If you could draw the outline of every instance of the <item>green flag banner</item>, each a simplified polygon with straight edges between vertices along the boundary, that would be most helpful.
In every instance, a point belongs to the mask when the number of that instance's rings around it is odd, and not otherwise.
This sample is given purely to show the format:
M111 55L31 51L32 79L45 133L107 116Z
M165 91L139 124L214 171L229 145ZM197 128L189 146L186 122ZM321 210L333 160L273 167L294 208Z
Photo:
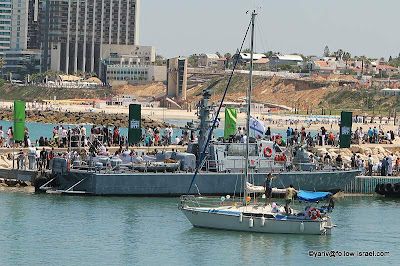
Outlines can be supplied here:
M25 102L21 101L14 101L14 140L19 141L24 141L25 123Z
M140 142L141 136L141 105L139 104L130 104L129 107L129 118L128 139L128 143L131 144L136 144Z
M340 134L340 148L349 148L350 146L351 141L352 123L352 112L346 112L342 111L341 114Z
M229 136L234 135L236 132L237 111L237 109L235 108L227 108L229 107L225 108L225 121L224 134L224 138L228 140Z

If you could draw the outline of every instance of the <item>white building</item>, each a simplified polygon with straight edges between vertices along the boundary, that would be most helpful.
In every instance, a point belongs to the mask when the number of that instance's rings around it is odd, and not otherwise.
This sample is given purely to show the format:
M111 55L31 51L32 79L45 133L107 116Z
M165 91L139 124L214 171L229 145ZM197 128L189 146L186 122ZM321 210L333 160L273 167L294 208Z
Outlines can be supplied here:
M201 54L200 57L199 62L199 66L215 68L217 68L219 56L216 54Z
M2 0L0 6L0 56L4 55L3 54L3 51L9 50L10 48L11 29L12 7L12 0Z
M155 62L155 47L153 46L126 45L121 45L110 44L106 45L103 45L103 48L101 56L102 59L105 64L134 65L147 65L151 64Z
M400 89L395 88L391 89L390 88L386 88L381 90L381 94L385 96L399 96L400 94Z
M133 95L123 95L119 97L114 97L110 100L105 103L108 105L113 105L126 106L130 106L128 105L137 103L136 97Z
M114 65L106 65L105 67L106 79L106 83L113 84L124 84L136 82L149 81L165 81L167 73L167 66L145 65Z
M303 64L303 59L301 56L297 55L284 55L278 54L270 57L270 67L274 67L281 64L287 64L285 63L294 64Z
M249 53L240 53L239 56L239 61L243 63L245 63L250 62L251 58L251 54ZM254 55L253 53L253 61L255 61L263 58L267 58L268 57L264 54L259 54L255 53ZM234 60L236 58L237 54L235 54L234 56Z

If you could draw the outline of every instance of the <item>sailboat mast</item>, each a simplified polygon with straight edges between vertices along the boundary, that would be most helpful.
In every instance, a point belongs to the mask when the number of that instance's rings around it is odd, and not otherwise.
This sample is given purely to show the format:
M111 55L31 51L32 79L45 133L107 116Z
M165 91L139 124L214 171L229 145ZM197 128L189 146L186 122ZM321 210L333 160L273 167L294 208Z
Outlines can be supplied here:
M251 48L250 46L251 52L250 60L249 81L249 86L247 104L247 108L246 129L246 153L245 174L245 188L244 199L247 206L247 199L248 195L247 188L247 183L249 180L248 174L249 172L249 152L250 122L251 100L253 82L252 78L253 70L253 66L254 44L254 38L255 18L256 14L255 9L252 13L251 22Z

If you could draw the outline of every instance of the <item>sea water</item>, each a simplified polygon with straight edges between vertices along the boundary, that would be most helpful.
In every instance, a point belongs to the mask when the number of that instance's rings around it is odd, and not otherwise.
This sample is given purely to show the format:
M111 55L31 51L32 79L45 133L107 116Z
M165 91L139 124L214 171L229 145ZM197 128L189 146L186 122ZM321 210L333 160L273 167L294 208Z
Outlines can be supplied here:
M347 197L337 200L334 211L331 215L333 223L337 225L330 236L269 234L226 231L194 228L177 207L179 198L115 197L97 197L69 196L0 191L0 264L5 265L197 265L311 265L315 264L344 265L381 265L391 263L398 264L400 240L399 233L400 201L374 197ZM319 252L364 252L381 251L388 252L389 256L379 257L328 257L316 258L308 256L310 251ZM300 208L300 203L295 203L294 208Z

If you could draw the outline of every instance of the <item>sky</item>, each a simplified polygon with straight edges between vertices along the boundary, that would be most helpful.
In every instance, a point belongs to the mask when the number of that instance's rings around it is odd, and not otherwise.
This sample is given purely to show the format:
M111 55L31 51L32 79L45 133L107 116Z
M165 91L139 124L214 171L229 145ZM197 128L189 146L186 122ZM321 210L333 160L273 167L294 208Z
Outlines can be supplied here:
M288 0L185 0L140 0L139 45L154 45L157 53L165 57L188 56L195 53L234 53L240 45L251 16L245 12L257 8L256 52L274 51L284 53L301 53L305 55L311 55L322 56L326 44L331 52L341 49L358 56L365 55L370 58L395 57L400 53L400 36L399 32L400 22L398 15L400 4L400 0ZM248 40L244 48L250 47Z

